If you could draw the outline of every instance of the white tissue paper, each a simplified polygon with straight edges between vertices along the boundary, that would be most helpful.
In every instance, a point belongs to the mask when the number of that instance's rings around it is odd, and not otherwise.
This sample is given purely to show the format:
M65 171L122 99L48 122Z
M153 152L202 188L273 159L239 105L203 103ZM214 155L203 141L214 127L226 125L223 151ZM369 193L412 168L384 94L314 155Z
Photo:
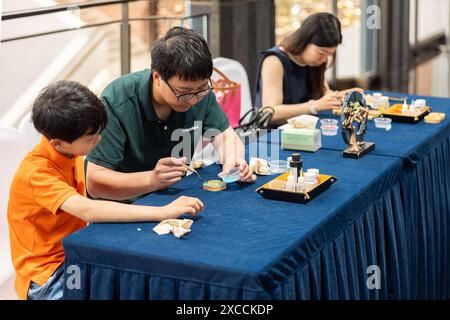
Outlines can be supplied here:
M255 173L259 175L269 175L271 174L269 166L267 160L259 158L252 157L250 160L249 166L253 173Z
M193 223L193 220L189 219L167 219L162 221L152 229L159 235L169 234L171 232L178 238L190 232L191 230L190 228Z
M319 118L315 116L309 115L301 115L287 120L288 124L293 128L303 128L311 130L315 130L318 120L319 122Z

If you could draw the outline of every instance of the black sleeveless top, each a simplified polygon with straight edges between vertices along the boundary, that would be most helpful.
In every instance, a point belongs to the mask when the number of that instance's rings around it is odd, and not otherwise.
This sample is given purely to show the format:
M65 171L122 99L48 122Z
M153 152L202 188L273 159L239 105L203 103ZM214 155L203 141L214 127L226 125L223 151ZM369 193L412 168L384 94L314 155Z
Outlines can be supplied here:
M255 107L261 108L262 92L261 67L264 60L267 56L274 55L278 57L282 64L284 72L283 75L283 104L297 104L306 102L310 100L310 89L307 80L310 67L306 66L304 67L300 66L288 58L287 54L281 51L279 47L274 47L265 51L261 51L262 58L259 65L256 86Z

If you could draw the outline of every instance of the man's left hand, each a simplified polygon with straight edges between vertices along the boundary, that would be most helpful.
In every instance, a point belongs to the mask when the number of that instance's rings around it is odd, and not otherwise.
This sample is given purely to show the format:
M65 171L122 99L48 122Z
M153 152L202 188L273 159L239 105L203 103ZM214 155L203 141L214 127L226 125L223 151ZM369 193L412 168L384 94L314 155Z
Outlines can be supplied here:
M239 159L241 160L238 160L234 163L225 163L223 166L222 174L223 173L227 174L230 170L236 167L239 167L240 173L240 180L238 181L252 183L256 181L256 175L253 174L248 164L244 159Z

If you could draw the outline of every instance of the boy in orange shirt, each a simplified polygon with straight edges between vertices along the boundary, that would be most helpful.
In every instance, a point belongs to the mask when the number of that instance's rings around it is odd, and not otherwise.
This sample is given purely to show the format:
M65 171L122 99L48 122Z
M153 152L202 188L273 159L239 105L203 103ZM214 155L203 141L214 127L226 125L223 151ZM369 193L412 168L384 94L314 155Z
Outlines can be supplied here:
M185 213L195 215L204 208L202 202L198 198L181 197L163 207L128 205L109 201L93 200L86 198L83 156L89 153L101 139L100 132L106 127L107 117L104 105L89 89L78 83L67 81L59 81L44 89L33 104L32 119L35 127L43 136L41 141L23 160L12 182L8 208L8 218L12 258L16 274L15 286L20 299L63 299L63 269L64 255L62 239L72 233L86 226L86 222L113 222L158 221L171 218L176 218ZM183 159L173 159L175 166Z

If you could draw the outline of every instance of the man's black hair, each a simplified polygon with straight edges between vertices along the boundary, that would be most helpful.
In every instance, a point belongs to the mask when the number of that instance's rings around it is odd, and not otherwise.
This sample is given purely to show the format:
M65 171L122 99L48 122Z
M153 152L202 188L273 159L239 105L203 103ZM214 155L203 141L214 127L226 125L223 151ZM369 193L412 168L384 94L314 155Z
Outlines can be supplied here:
M180 27L173 27L166 33L164 37L158 40L152 48L151 59L152 59L151 66L152 71L157 71L161 76L163 80L167 80L174 76L178 75L181 79L189 81L196 81L206 79L211 76L213 66L211 54L207 44L205 40L197 31Z
M97 96L86 87L77 82L63 80L54 83L43 89L33 104L32 111L32 120L36 130L42 134L48 139L59 139L71 143L77 139L85 135L92 135L102 131L105 127L107 123L107 116L105 106Z

